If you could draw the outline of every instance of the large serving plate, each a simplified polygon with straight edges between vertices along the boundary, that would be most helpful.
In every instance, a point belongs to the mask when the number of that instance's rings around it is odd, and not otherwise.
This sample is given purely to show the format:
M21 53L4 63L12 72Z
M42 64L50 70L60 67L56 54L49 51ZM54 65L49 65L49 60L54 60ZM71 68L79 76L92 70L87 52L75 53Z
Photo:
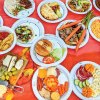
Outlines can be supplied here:
M17 38L17 45L24 47L30 47L34 41L35 40L39 37L43 36L44 34L44 28L41 22L38 20L34 18L24 18L22 19L21 19L17 21L12 25L12 28L15 32L15 29L19 26L23 25L27 25L27 26L31 27L32 31L33 29L34 36L32 40L26 43L23 43L19 41L18 40Z
M25 18L29 16L34 12L35 8L35 4L34 0L28 0L31 2L32 6L31 8L23 10L18 13L19 14L15 16L10 13L6 8L5 5L5 1L4 4L4 10L6 14L10 17L17 19Z
M63 25L64 25L69 22L75 22L77 20L67 20L63 21L57 26L56 31L56 37L57 35L60 39L59 32L57 29L61 27ZM86 45L89 39L89 33L87 29L86 35L84 40L81 44L79 48L80 48ZM68 48L73 49L77 48L75 47L77 46L74 46L66 44ZM78 24L82 24L83 29L85 29L85 25L84 25L81 23Z
M0 26L3 26L3 20L1 16L0 17Z
M74 93L81 99L84 100L100 100L100 96L95 97L93 98L94 97L88 98L82 95L82 93L80 92L83 92L79 89L78 88L74 83L74 80L76 76L76 71L81 65L90 64L94 65L94 67L100 69L100 65L95 63L96 62L88 61L84 61L77 63L73 68L71 71L71 73L72 85Z
M59 0L43 0L39 5L37 9L37 12L40 18L46 22L51 23L56 23L62 21L64 18L65 20L66 15L67 17L68 12L64 3ZM41 6L42 6L47 3L51 3L49 2L58 2L60 6L60 10L62 14L62 17L56 20L48 20L43 17L40 12Z
M45 67L50 66L55 66L59 64L66 58L67 54L67 48L65 43L59 38L54 35L47 34L45 35L41 37L40 37L34 41L31 47L30 51L32 60L36 63L41 66L41 65ZM35 50L35 46L38 41L42 39L46 39L49 40L52 44L53 45L53 49L57 48L64 49L64 53L62 57L63 58L59 58L61 59L55 62L50 64L46 64L42 62L42 60L43 58L36 53Z
M63 68L65 67L61 65L57 65L56 68L58 68L66 77L61 80L59 80L63 82L64 81L65 83L65 80L69 82L69 87L67 92L62 96L60 100L67 100L70 95L72 91L72 85L70 75L67 69L65 68ZM37 82L38 70L40 69L37 69L33 76L32 81L32 88L35 95L38 99L39 100L46 100L42 97L41 97L37 89ZM42 66L42 68L43 68L43 67Z

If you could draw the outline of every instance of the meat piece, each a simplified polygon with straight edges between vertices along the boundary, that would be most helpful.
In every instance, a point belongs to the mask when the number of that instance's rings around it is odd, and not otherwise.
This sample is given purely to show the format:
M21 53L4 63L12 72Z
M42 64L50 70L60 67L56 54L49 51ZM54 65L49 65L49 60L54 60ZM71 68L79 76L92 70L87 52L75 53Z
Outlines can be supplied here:
M15 56L13 56L10 63L8 70L8 73L12 68L13 67L15 66L15 61L16 63L17 57Z
M15 68L19 69L17 70L21 69L22 65L23 67L24 62L21 58L20 60L18 60L15 66Z
M3 65L7 67L9 66L12 56L11 55L7 55L3 61Z

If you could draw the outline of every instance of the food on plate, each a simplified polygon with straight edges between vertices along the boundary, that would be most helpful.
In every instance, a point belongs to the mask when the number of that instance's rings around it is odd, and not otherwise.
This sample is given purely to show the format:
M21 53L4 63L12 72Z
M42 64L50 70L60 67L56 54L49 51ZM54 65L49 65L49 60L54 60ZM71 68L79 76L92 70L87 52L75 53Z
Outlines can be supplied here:
M100 39L100 19L96 19L98 20L94 20L91 25L92 26L90 26L93 34L99 39Z
M15 83L20 74L21 74L26 62L26 60L17 56L18 55L8 54L6 55L5 56L0 62L0 80L7 80L10 84Z
M96 4L96 5L100 10L100 0L95 0Z
M4 97L3 96L7 91L7 87L3 85L0 85L0 98Z
M35 48L36 53L40 55L40 56L44 56L44 57L49 55L52 50L52 44L49 40L45 39L41 39L43 40L40 40L36 43Z
M38 70L37 83L37 89L40 94L44 99L51 100L60 100L61 96L63 96L68 90L68 86L69 86L68 82L66 78L63 80L62 80L58 78L62 76L61 75L65 76L66 77L58 68L54 67L50 67L48 68L43 68ZM47 77L42 77L45 76L45 72L43 74L43 70L42 72L43 69L45 71L46 70L46 76ZM62 81L62 83L59 82ZM41 73L39 72L41 71ZM47 95L46 93L47 91Z
M49 2L51 3L47 3L43 5L42 6L40 10L41 15L46 19L49 20L55 20L63 16L62 15L62 14L60 10L60 5L56 2Z
M49 99L50 97L50 92L44 88L43 87L41 91L39 91L40 95L46 99Z
M99 85L100 79L100 69L92 64L83 64L85 65L81 65L76 71L76 73L74 83L75 84L77 89L80 91L81 91L82 95L88 98L92 97L96 97L100 95L100 83Z
M91 4L89 0L70 0L68 1L68 5L73 11L80 12L85 12L90 8Z
M14 35L7 32L0 32L0 51L4 51L11 47L12 44L14 40Z
M57 76L57 74L56 67L49 67L47 71L47 76L48 76L52 75Z
M79 20L80 21L70 22L66 23L66 24L61 26L58 30L59 30L59 36L62 37L60 38L64 40L66 44L73 46L76 46L80 39L84 30L82 26L79 24L77 24L81 21ZM84 40L84 39L83 38L83 40ZM83 42L83 41L82 40L82 42Z
M23 10L26 10L32 7L32 2L31 4L30 0L5 0L5 7L9 12L10 13L15 16L18 15L19 12Z
M45 69L39 69L38 76L40 78L45 78L47 75L47 70Z
M33 39L34 35L34 33L31 27L27 25L20 25L22 26L18 26L15 30L17 37L17 38L19 41L20 42L25 43L29 42Z
M52 92L51 95L51 99L54 100L60 100L60 94L57 92Z

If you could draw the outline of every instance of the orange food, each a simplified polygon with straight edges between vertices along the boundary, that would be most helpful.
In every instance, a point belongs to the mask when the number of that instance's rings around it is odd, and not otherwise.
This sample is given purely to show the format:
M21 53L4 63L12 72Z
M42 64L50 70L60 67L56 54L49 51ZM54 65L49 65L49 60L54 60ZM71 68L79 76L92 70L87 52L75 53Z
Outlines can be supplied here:
M38 77L37 82L37 88L38 90L42 90L43 86L43 80L42 79Z
M93 95L93 90L89 87L85 87L83 88L82 89L82 93L84 96L89 98L90 97Z
M47 70L45 69L39 69L38 76L40 78L45 78L47 75Z
M85 68L88 72L93 73L95 70L94 66L91 64L87 64L86 63Z
M18 76L11 76L9 80L10 84L15 85L17 77Z
M58 80L55 76L51 75L49 76L44 79L44 83L47 87L48 90L51 91L55 92L58 88Z

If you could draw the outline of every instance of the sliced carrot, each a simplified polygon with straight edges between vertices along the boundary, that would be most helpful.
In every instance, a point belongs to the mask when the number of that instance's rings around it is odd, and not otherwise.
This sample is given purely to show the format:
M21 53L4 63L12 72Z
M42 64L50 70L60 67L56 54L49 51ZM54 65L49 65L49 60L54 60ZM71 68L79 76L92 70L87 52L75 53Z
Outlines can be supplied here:
M79 40L76 46L76 53L78 50L80 45L83 41L86 34L86 29L84 29L82 35Z
M70 38L79 30L81 26L80 25L76 27L65 40L66 44Z
M62 94L62 91L60 86L58 86L58 91L61 97Z
M63 95L65 93L64 86L63 84L59 85L61 86L62 94Z
M57 29L60 30L61 30L65 28L70 27L77 24L81 22L83 20L79 20L68 24L66 24Z
M68 82L65 82L64 86L65 88L65 92L69 91L68 90Z

